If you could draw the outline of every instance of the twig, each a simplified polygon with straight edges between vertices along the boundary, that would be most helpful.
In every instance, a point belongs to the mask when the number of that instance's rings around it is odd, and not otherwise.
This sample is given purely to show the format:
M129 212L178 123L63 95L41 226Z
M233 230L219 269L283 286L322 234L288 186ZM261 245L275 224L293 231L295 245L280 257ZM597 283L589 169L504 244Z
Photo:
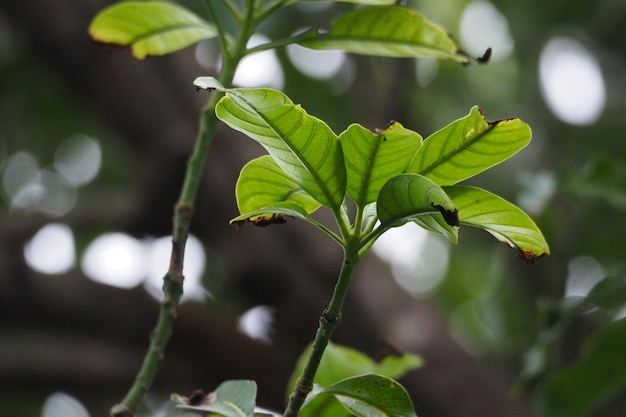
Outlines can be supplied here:
M310 355L301 375L298 379L294 390L290 396L284 415L284 417L297 417L300 410L307 396L313 388L314 378L326 348L330 340L331 335L338 325L341 319L341 312L358 258L358 246L353 241L348 243L345 249L343 263L334 289L332 298L326 309L324 309L319 321L319 326L316 333Z
M222 94L218 92L214 92L202 112L198 133L193 150L188 163L183 185L179 199L174 211L172 245L169 270L165 275L163 287L164 295L160 308L158 321L152 333L150 343L140 370L126 396L121 403L114 405L111 410L111 417L132 417L149 389L163 360L164 351L171 335L179 300L183 293L183 265L186 242L200 180L203 174L206 160L217 126L218 121L215 115L215 107ZM246 45L253 33L255 26L253 0L247 0L247 13L232 54L224 62L219 78L220 84L231 85L238 63L246 53Z

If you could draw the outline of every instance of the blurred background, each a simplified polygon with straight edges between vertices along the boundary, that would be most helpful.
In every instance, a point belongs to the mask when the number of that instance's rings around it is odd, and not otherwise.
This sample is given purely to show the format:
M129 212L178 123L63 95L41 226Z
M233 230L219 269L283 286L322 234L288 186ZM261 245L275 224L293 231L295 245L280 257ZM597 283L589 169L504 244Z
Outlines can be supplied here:
M489 121L518 116L533 128L533 142L517 156L468 182L499 194L526 210L543 230L553 253L530 267L486 233L464 228L458 246L410 226L386 234L359 268L336 340L376 357L385 345L422 355L426 365L403 379L420 417L521 416L623 416L626 411L626 303L626 2L620 0L579 1L408 1L428 18L444 26L469 54L476 57L493 47L490 64L465 66L428 59L390 59L359 57L332 51L315 52L294 46L247 57L235 79L236 85L278 87L338 133L355 121L373 130L395 120L426 137L479 105ZM94 45L86 34L90 19L112 1L32 0L27 2L3 1L0 10L0 416L103 416L125 393L139 367L157 314L161 278L168 265L172 214L195 135L199 111L208 94L196 92L191 82L198 75L215 75L220 61L216 42L207 41L170 56L135 61L128 51ZM324 303L330 296L342 254L322 234L302 222L236 231L227 222L238 214L233 192L239 169L263 149L224 127L214 141L192 225L185 266L186 290L165 362L141 414L150 416L172 413L168 394L214 389L223 379L252 378L259 384L259 405L282 410L286 383L297 356L312 339ZM355 6L329 2L300 2L282 10L263 26L253 42L279 38L328 21ZM206 18L202 1L181 1Z

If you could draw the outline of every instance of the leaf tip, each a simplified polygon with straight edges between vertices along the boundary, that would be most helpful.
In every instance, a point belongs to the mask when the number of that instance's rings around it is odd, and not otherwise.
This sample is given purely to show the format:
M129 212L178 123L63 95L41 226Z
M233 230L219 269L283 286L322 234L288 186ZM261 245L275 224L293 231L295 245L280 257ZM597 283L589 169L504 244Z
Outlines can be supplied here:
M222 91L224 90L224 86L216 79L214 77L206 76L202 76L197 78L193 81L193 85L196 87L196 91L202 90L206 90L210 92L217 90Z
M529 265L533 265L540 260L540 259L549 254L548 252L544 252L540 254L538 254L532 251L520 249L518 247L518 251L517 256L522 259L525 263Z
M430 203L431 206L439 211L443 217L445 222L450 226L456 226L456 227L460 226L460 223L458 215L458 209L449 210L440 205L435 205L434 203Z

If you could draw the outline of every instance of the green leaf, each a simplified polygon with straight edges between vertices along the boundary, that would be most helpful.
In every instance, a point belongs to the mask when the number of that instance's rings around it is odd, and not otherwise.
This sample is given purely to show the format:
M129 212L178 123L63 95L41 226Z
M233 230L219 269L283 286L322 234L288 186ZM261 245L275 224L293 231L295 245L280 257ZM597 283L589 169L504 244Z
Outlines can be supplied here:
M338 210L344 198L346 183L346 174L342 151L337 137L324 122L306 113L299 105L295 105L286 95L276 90L265 88L256 89L223 89L227 93L218 103L216 110L217 117L234 129L240 131L263 145L281 168L304 190L322 204Z
M345 415L343 407L335 401L329 401L328 397L323 396L317 397L323 392L323 388L330 386L338 381L358 375L373 372L395 378L400 378L409 371L422 365L421 357L407 352L398 356L387 356L378 363L366 355L354 349L329 342L316 374L314 391L308 395L305 405L300 413L300 417L319 417L325 415ZM306 363L311 350L311 345L301 355L292 374L288 387L292 390Z
M311 213L321 205L307 193L278 166L271 156L266 155L248 162L241 171L235 189L237 202L240 213L252 212L279 203L290 203L302 207L306 213Z
M388 377L376 374L367 374L342 380L325 389L322 393L335 395L338 400L353 414L359 417L416 417L412 403L406 391L399 383Z
M413 222L425 229L431 232L442 235L448 239L451 243L456 244L458 243L458 236L459 228L448 224L442 216L437 214L426 214L413 219Z
M88 30L91 37L95 41L126 46L131 45L133 56L141 60L148 55L163 55L177 51L189 46L201 40L217 36L217 31L213 24L206 21L187 9L174 3L158 1L129 1L115 4L99 12L91 23Z
M406 172L418 173L431 179L440 185L452 185L471 177L509 158L528 144L531 138L531 131L529 126L518 119L510 119L493 122L487 122L478 107L474 106L468 116L458 120L431 135L424 141L424 145L419 149Z
M173 396L173 399L178 403L177 408L215 413L227 417L252 417L254 413L257 389L255 381L247 380L233 380L223 382L215 391L207 396L207 403L199 405L190 405L186 404L180 400L181 396Z
M544 417L584 417L590 415L591 411L599 405L612 398L626 387L626 319L621 319L610 324L600 330L584 347L580 358L572 365L562 370L554 372L539 386L536 399Z
M200 76L195 79L193 83L198 89L213 90L225 91L225 88L218 80L213 77L209 76Z
M376 364L373 360L366 355L352 348L329 343L325 351L315 377L316 388L308 395L305 403L299 414L299 417L342 416L346 415L344 408L331 397L318 395L323 392L323 388L327 387L343 379L372 371ZM294 389L297 379L301 374L311 352L311 345L301 355L292 374L289 385L289 393Z
M420 216L439 212L450 226L458 226L457 209L451 199L447 196L445 191L434 182L423 176L416 174L401 174L388 181L381 189L377 203L377 212L383 228L395 227L416 219Z
M459 210L459 220L461 224L482 228L487 231L501 241L519 250L519 255L531 264L541 256L549 253L549 247L541 232L532 219L522 210L511 203L496 195L479 188L464 186L449 186L443 188Z
M357 124L350 125L339 137L345 160L347 175L347 193L362 209L367 204L375 201L383 185L393 176L403 173L417 150L421 146L422 140L417 133L404 128L400 123L393 122L383 130L377 129L375 133Z
M307 39L299 42L303 46L316 49L338 49L357 54L392 57L405 57L432 56L464 63L470 62L467 55L459 49L458 45L449 37L444 29L437 25L430 22L417 12L408 8L397 6L367 6L355 10L334 20L331 29L328 33L321 34L315 39Z
M399 356L393 355L384 357L378 364L376 368L372 372L390 377L391 378L400 378L405 375L409 371L421 367L423 363L421 357L409 353L405 353Z

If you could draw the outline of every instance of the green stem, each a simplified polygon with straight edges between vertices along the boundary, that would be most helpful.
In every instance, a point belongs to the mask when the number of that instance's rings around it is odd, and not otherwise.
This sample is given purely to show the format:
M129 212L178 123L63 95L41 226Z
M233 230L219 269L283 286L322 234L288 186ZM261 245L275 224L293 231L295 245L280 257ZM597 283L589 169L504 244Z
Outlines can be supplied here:
M159 316L151 336L150 343L139 372L122 402L113 406L111 410L111 417L132 417L149 389L163 360L165 347L171 336L179 300L183 293L183 265L185 246L192 217L199 184L203 174L206 160L217 126L217 120L214 110L221 95L215 92L210 98L201 115L199 130L193 150L189 160L180 196L174 211L172 244L169 271L165 274L163 288L164 296L160 306ZM224 62L219 79L220 83L226 86L231 84L238 64L245 54L247 43L253 33L255 22L253 18L253 7L248 7L248 14L239 34L233 53ZM252 6L250 0L247 5Z
M247 54L250 54L267 50L275 49L281 47L297 43L303 41L303 40L314 39L318 36L317 33L317 29L311 29L313 30L308 30L300 34L294 36L290 38L281 39L263 44L250 48L247 52Z
M219 14L215 8L212 0L206 0L205 4L212 18L218 32L220 42L221 46L222 55L224 56L228 55L229 45L228 38L229 40L229 35L224 26ZM231 13L236 13L236 11L231 11ZM227 2L228 5L232 2Z
M346 297L352 278L354 269L358 260L358 249L359 245L358 240L353 240L348 242L344 250L344 257L341 270L330 302L321 315L310 355L301 375L298 379L295 388L289 398L284 417L297 417L300 410L307 396L313 388L314 379L324 353L333 332L340 323L342 307Z

